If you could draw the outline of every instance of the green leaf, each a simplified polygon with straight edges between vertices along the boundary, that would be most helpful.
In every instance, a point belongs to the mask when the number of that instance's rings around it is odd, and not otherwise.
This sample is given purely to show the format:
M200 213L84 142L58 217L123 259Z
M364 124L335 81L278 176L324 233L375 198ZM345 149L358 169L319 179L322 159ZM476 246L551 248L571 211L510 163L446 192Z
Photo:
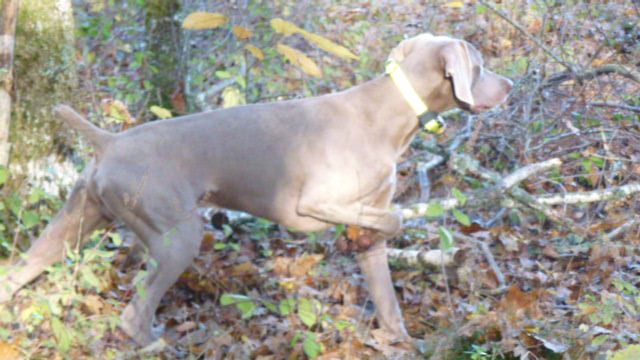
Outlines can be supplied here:
M31 211L26 211L23 215L22 220L23 224L27 230L33 227L39 223L40 219L40 217L35 212Z
M640 359L640 345L632 345L628 347L615 353L611 359L612 360L633 360Z
M601 345L606 342L609 338L609 335L603 334L605 335L600 335L594 338L591 343L592 345L597 347Z
M486 13L488 9L486 6L479 4L477 4L476 7L476 14L481 15Z
M440 217L444 215L444 209L441 204L437 203L430 203L426 211L425 216L429 218L435 218Z
M222 242L216 242L214 245L214 250L222 250L226 248L226 244Z
M453 246L454 240L453 236L449 230L444 227L440 226L438 230L441 240L441 250L446 251L450 250Z
M316 300L310 300L305 298L301 298L299 302L298 307L298 315L300 319L307 327L311 327L316 324L317 320L316 309Z
M240 302L236 303L236 307L241 313L241 318L243 319L247 319L253 316L254 312L257 307L257 305L252 301L243 301L245 302Z
M29 195L28 202L32 204L39 202L40 200L44 198L46 194L43 189L39 188L33 188Z
M459 203L459 206L463 206L466 204L467 198L459 189L455 188L453 188L452 191L452 193Z
M229 305L235 304L241 302L253 301L254 300L249 297L244 295L236 294L225 293L221 296L220 300L220 304L224 306Z
M278 308L273 302L269 301L262 301L262 304L271 312L275 314L277 314L279 313Z
M51 325L58 347L58 351L65 353L70 350L71 344L71 336L66 326L56 317L51 317Z
M282 316L286 316L293 312L293 310L295 306L295 300L290 298L288 298L281 301L280 300L279 307L279 311Z
M322 345L316 341L316 336L312 333L308 333L303 343L303 349L305 353L310 359L314 359L318 357L318 356L322 351Z
M457 220L459 222L463 225L466 226L470 226L471 224L471 222L469 216L457 209L453 209L452 211L454 216Z
M80 273L82 280L92 288L98 291L102 291L102 283L100 280L94 273L89 266L83 266L85 267L80 267Z
M8 180L9 174L9 170L4 166L0 166L0 185L3 185Z

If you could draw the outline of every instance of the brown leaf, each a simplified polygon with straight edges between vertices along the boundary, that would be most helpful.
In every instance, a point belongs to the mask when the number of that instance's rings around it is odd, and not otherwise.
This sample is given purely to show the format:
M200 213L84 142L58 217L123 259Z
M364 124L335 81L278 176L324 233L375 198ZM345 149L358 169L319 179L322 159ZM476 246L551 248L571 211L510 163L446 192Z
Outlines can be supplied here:
M193 329L197 326L196 322L192 321L187 321L175 327L175 330L179 332L187 332Z
M21 358L20 353L20 352L17 347L10 343L4 342L5 341L0 341L0 360L14 360L19 359Z

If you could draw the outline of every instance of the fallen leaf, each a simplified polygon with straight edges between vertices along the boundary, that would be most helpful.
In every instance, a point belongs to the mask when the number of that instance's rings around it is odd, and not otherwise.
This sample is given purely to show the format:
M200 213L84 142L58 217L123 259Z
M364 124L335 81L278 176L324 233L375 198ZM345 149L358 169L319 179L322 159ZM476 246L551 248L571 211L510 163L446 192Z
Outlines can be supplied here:
M302 30L299 31L303 37L317 46L321 49L337 56L344 59L351 60L349 59L356 60L359 58L348 49L342 46L337 44L330 40L322 36Z
M264 56L265 58L263 51L257 47L251 44L246 44L244 47L244 49L248 51L255 57L259 60L264 60Z
M187 321L175 327L175 330L179 332L187 332L193 329L197 326L196 322L192 321Z
M253 35L253 32L249 29L241 26L235 25L232 29L233 32L236 37L237 38L241 40L245 40L249 38Z
M281 54L293 64L303 70L307 74L319 78L322 76L322 72L315 62L300 51L284 44L278 43L277 46L277 51Z
M219 27L223 25L228 21L227 17L219 13L201 12L193 12L186 17L183 22L182 26L186 29L200 30L203 29L213 29Z
M453 8L460 8L464 7L464 3L461 1L452 1L444 5L444 7Z
M301 31L301 29L296 25L292 23L279 18L275 18L270 21L270 25L275 31L284 35L288 36Z
M0 360L14 360L19 359L21 358L20 353L20 352L17 347L12 344L2 341L0 341Z

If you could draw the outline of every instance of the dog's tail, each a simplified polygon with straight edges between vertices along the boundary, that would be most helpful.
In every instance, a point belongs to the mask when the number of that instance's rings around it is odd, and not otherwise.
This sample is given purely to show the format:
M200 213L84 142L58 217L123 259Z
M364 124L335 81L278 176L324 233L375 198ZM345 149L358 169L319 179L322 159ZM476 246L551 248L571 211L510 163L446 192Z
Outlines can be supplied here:
M97 153L101 154L109 143L115 138L115 134L109 132L99 128L91 123L80 115L72 108L70 106L61 104L54 107L54 112L58 118L62 120L72 128L80 133L94 146Z

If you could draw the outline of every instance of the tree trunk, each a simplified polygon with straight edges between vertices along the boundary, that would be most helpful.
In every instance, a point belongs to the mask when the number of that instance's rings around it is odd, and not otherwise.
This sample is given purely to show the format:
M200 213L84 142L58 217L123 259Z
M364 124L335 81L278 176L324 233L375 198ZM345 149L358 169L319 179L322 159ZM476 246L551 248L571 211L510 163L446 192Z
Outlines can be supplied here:
M37 159L53 152L55 147L63 143L59 133L62 124L52 117L52 106L61 102L71 103L77 83L75 62L74 25L71 0L21 0L16 33L15 72L15 89L16 93L15 116L11 134L13 146L11 156L12 164L20 167L32 159Z
M145 26L147 31L147 41L149 52L148 64L146 77L151 80L154 90L150 103L169 108L174 108L171 100L183 95L183 91L182 42L182 33L181 24L175 17L181 7L181 0L146 0ZM184 109L175 109L179 112Z
M5 0L2 4L0 22L0 166L7 166L9 161L10 145L9 139L11 112L11 97L10 95L13 81L13 58L15 39L15 32L18 4L18 0Z

